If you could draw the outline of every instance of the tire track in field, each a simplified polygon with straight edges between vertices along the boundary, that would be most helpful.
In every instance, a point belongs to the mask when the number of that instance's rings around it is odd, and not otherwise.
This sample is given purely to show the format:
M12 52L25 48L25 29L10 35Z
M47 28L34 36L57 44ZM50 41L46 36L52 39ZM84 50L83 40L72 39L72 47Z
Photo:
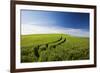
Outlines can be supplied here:
M39 53L44 50L52 48L55 48L59 45L63 44L66 40L67 39L61 36L61 38L53 42L51 42L44 44L39 45L34 48L34 53L37 58L39 58Z
M38 45L35 47L34 48L34 53L36 57L39 57L39 50L42 51L47 49L49 45L49 44L58 42L62 40L62 36L61 38L55 41L44 44ZM41 49L41 47L42 47L42 48Z

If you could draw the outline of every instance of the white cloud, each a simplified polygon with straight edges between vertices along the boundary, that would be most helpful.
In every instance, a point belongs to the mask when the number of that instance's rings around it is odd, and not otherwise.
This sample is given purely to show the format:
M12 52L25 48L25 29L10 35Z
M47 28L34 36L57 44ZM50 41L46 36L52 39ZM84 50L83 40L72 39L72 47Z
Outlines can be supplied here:
M21 29L21 34L25 34L23 35L28 34L41 34L54 33L61 33L68 34L76 36L81 36L88 37L89 36L89 32L81 29L65 28L64 27L50 26L43 26L35 25L29 24L31 25L27 24L22 24Z

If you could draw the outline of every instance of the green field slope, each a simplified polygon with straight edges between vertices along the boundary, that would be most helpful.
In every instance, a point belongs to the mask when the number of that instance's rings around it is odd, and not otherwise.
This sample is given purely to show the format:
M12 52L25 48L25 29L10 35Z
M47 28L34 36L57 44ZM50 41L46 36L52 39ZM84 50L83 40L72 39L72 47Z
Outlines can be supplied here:
M89 38L85 37L78 37L72 36L65 34L34 34L30 35L21 35L21 62L40 62L55 61L59 61L74 60L84 60L89 59Z

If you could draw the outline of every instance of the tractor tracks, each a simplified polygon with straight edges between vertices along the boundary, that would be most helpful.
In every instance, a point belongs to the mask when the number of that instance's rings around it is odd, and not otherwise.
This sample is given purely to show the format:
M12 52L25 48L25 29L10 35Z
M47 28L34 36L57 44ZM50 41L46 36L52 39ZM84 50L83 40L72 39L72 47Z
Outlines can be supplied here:
M59 45L63 44L66 40L66 38L61 36L59 39L53 42L46 43L44 44L38 45L34 47L33 46L34 54L38 59L40 55L38 55L42 52L40 51L44 51L48 49L55 48Z

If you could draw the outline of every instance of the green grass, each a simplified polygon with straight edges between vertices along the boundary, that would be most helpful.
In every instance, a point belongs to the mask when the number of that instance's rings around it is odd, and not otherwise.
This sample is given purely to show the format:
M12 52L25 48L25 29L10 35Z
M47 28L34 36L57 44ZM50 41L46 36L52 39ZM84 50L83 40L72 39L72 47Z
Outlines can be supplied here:
M21 62L41 62L54 61L58 61L73 60L84 60L89 59L89 38L85 37L77 37L64 34L34 34L32 35L21 35Z

